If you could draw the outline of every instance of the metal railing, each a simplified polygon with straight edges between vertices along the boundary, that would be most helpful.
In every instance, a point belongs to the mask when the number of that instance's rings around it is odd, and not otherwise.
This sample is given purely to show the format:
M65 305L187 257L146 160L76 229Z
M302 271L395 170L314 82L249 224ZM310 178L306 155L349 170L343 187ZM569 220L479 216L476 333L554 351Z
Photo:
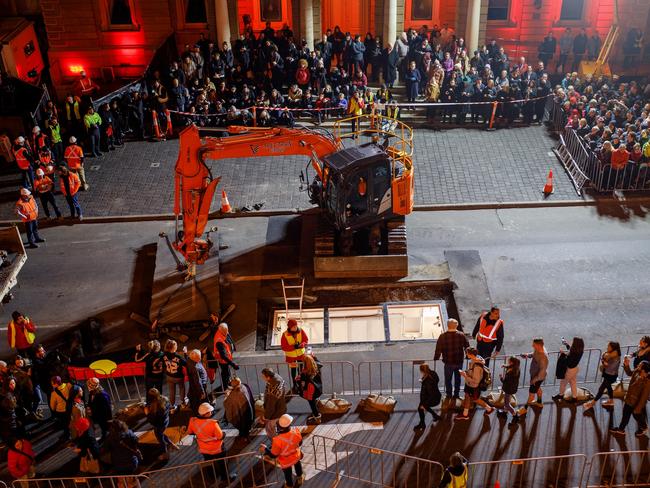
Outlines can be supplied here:
M631 487L646 487L650 486L650 451L643 451L609 452L596 453L591 457L588 469L585 476L585 488Z
M587 461L586 455L580 454L575 455L553 456L479 462L470 462L467 487L493 487L498 480L501 486L511 488L545 488L551 486L556 488L581 486Z
M88 477L82 476L63 478L26 478L13 481L12 488L135 488L147 486L148 477L144 474L137 475L117 476L94 476Z
M316 435L312 435L303 443L304 463L309 466L313 466L316 471L328 473L334 476L337 482L342 479L351 480L368 485L381 486L387 488L427 488L438 485L444 470L443 466L438 462L420 458L346 441L333 439Z

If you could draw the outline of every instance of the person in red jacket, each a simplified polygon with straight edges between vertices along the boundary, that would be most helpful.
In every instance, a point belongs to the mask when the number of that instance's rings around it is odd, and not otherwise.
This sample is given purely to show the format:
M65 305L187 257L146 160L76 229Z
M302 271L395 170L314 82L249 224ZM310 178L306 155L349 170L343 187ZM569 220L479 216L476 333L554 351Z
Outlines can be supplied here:
M27 439L22 438L18 438L13 445L9 447L7 457L7 464L8 470L12 477L17 480L35 477L35 454L33 450L32 445Z
M36 326L32 320L18 311L12 312L12 320L9 322L7 330L9 348L17 350L18 354L23 357L33 357L33 346L36 336Z
M300 367L303 360L308 342L308 337L305 331L298 326L298 322L294 319L287 320L287 330L282 334L281 341L281 348L285 355L285 361L288 363L294 391L297 391L298 386L296 382L296 377L300 375L301 369Z

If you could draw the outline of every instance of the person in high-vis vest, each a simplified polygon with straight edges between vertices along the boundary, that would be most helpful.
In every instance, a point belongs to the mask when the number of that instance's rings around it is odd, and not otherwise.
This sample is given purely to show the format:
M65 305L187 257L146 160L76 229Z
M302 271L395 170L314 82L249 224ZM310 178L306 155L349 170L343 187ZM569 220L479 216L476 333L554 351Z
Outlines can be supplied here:
M356 118L356 116L360 116L364 114L365 103L363 97L363 92L359 89L357 89L350 98L348 105L347 112L348 116L354 118L351 118L351 132L353 133L353 137L358 139L360 135L355 133L360 130L360 119Z
M305 351L308 344L308 337L304 330L298 326L298 322L294 319L287 320L287 330L282 334L281 341L281 348L285 355L285 361L289 365L293 388L296 389L295 379L300 373L300 364L304 358Z
M32 320L20 312L14 311L12 314L12 319L9 323L7 329L9 347L16 350L20 356L33 358L33 347L36 337L36 326Z
M472 336L477 342L477 346L478 353L485 361L486 366L489 366L490 359L499 355L502 348L504 337L504 323L500 316L500 309L493 305L489 312L485 311L480 315L472 332Z
M89 106L83 120L87 133L90 152L91 153L90 157L99 157L103 155L100 151L101 137L100 127L102 124L102 119L100 115L94 111L93 107Z
M35 159L30 147L23 136L19 136L14 140L13 153L16 163L21 172L22 180L22 186L26 188L33 188Z
M186 433L189 435L194 435L197 443L199 452L205 461L217 460L213 465L213 472L217 477L229 481L237 478L237 473L227 473L225 463L219 460L225 456L226 452L223 446L223 441L225 436L219 424L218 420L212 418L214 411L214 407L209 403L205 402L200 405L198 409L199 416L190 418Z
M292 427L293 417L287 414L283 414L278 421L278 434L274 437L270 448L263 444L260 445L260 452L264 453L268 457L276 459L285 477L285 488L301 487L305 477L303 473L301 462L302 454L300 447L302 443L302 435L297 427ZM296 477L295 482L293 476L293 470L295 470Z
M65 118L66 132L70 135L80 136L83 122L80 107L80 99L71 95L68 95L65 104Z
M445 470L438 488L467 488L468 472L468 460L458 452L456 452L450 456L450 465Z
M65 149L64 158L70 172L72 172L78 175L81 183L81 188L86 192L89 188L85 177L84 162L84 151L77 143L77 139L75 136L71 136L69 140L70 145Z
M69 206L70 212L70 218L75 218L75 215L79 220L83 220L82 210L78 201L77 194L81 185L80 179L76 174L69 171L67 167L63 166L59 168L60 189L66 200Z
M45 240L39 236L38 229L38 206L30 191L26 188L21 188L20 193L20 197L15 206L16 212L17 214L25 225L28 243L28 248L39 248L36 243L45 242Z
M54 161L57 163L61 163L63 160L63 144L62 140L61 127L56 116L53 116L50 120L48 126L52 146L52 150L54 157Z
M36 169L36 178L34 184L35 191L39 198L45 214L48 219L52 218L50 213L49 206L50 204L52 206L57 218L61 218L61 213L56 203L53 192L53 182L45 173L42 168Z
M219 324L219 325L214 337L213 348L213 356L218 360L222 384L222 391L224 392L229 388L231 376L230 368L232 368L239 371L239 367L233 360L233 352L236 350L235 345L229 333L228 325L224 322Z
M50 144L49 137L42 131L38 125L32 129L32 142L31 146L35 154L39 152L43 148L49 148Z

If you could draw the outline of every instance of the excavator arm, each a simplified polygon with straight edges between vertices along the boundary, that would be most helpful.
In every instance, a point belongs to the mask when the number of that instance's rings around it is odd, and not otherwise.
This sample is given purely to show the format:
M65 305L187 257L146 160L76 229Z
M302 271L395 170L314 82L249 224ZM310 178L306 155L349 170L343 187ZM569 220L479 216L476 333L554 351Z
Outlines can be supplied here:
M343 149L340 140L326 133L300 128L255 128L232 126L227 129L230 137L207 137L202 143L197 126L193 125L183 130L179 136L179 154L175 168L175 191L174 212L176 216L177 228L174 246L185 258L192 276L195 264L202 264L207 258L211 243L201 238L207 224L211 205L220 177L214 177L206 163L207 159L245 158L258 157L274 157L297 154L302 154L310 157L312 165L321 178L323 170L320 158ZM183 231L178 231L178 220L182 215Z

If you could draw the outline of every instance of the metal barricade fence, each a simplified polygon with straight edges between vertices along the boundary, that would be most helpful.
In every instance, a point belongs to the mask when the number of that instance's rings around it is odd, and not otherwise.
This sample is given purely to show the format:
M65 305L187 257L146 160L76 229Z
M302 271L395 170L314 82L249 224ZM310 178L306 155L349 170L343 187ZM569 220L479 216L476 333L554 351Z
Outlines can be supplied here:
M437 485L441 479L444 468L440 463L433 461L363 445L347 441L332 439L312 434L303 445L303 463L308 466L313 466L316 471L328 473L334 476L337 482L343 479L371 485L381 486L385 488L428 488Z
M353 394L357 391L355 369L354 364L348 361L333 361L329 362L322 362L321 375L323 394L325 396L330 396L334 394ZM240 369L234 373L245 383L249 385L254 395L258 395L264 392L266 384L261 375L262 368L270 368L277 373L285 380L285 385L288 392L293 384L292 377L298 369L289 367L288 363L284 362L267 362L265 363L239 364ZM301 363L297 363L301 367Z
M117 476L98 476L86 477L82 476L65 478L37 478L16 480L12 482L12 488L135 488L147 486L148 477L144 474L139 475Z
M470 462L468 468L469 472L467 486L473 488L494 487L497 481L504 487L513 488L546 488L550 486L556 488L572 488L582 486L583 477L587 463L587 455L580 454L555 456L479 462Z
M221 486L217 480L227 472L231 477L231 482L226 485L232 488L259 488L275 486L284 481L282 471L272 463L265 462L259 453L253 451L229 456L219 459L163 468L153 471L143 472L147 479L147 484L141 488L164 488L173 487L210 488Z
M639 451L607 452L597 453L592 456L585 477L585 488L633 487L646 487L650 486L650 451Z

